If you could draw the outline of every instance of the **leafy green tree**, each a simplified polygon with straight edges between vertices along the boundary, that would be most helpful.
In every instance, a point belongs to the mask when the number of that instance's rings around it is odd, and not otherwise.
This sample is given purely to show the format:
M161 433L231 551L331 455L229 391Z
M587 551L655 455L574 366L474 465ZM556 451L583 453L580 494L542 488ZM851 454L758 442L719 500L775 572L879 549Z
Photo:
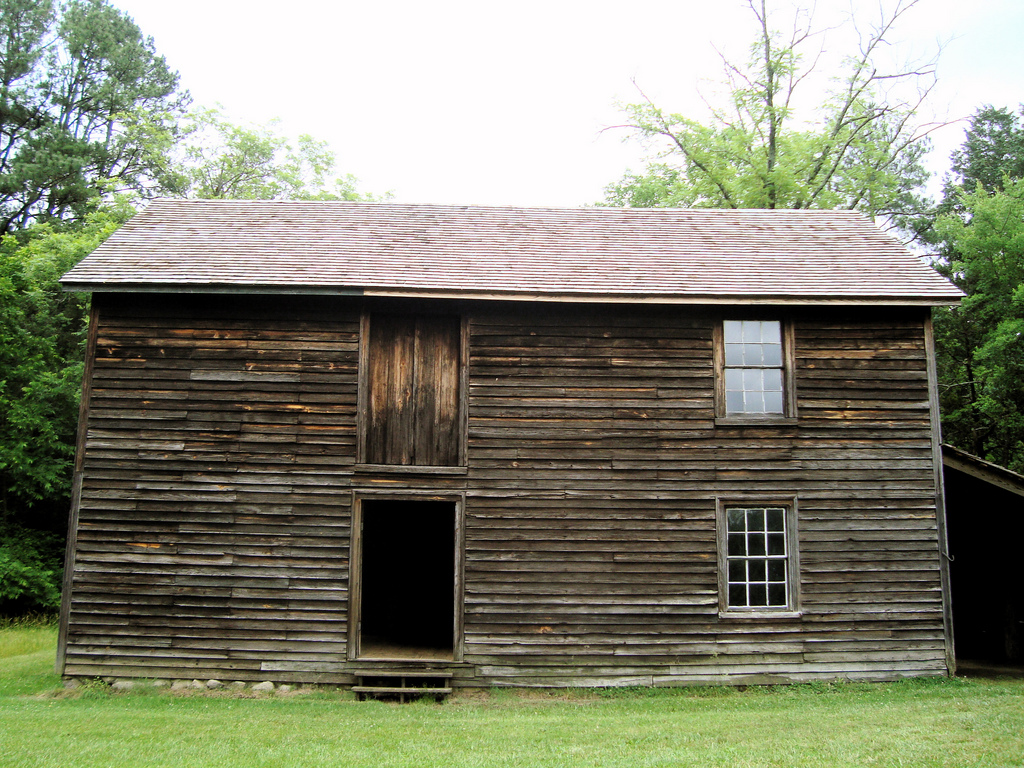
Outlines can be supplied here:
M75 227L42 223L31 226L19 240L9 236L0 241L0 518L6 520L37 505L47 509L55 499L65 501L69 489L88 310L87 295L64 292L58 282L60 276L103 241L134 212L125 202L93 211ZM55 513L60 521L67 513L61 503ZM42 520L45 528L52 521Z
M217 110L199 110L190 115L184 135L172 157L171 170L164 178L169 193L175 196L206 199L370 200L374 197L356 191L357 180L351 175L335 177L336 156L327 143L302 134L295 145L285 137L275 132L273 124L263 127L240 126L229 121Z
M1024 108L1018 117L1007 109L985 106L973 115L963 145L952 155L952 173L946 180L940 215L929 235L939 245L936 267L965 291L966 297L959 307L938 310L935 314L936 345L944 439L973 454L1015 470L1024 471L1024 227Z
M1001 189L1006 178L1024 178L1024 106L1018 116L1006 108L996 108L988 105L978 110L972 117L963 145L951 155L951 176L945 180L941 212L953 210L959 203L962 194L975 192L979 184L985 191L991 193Z
M1000 189L989 193L979 181L974 192L960 196L961 213L944 214L936 223L936 230L946 245L949 261L942 266L967 294L960 307L936 314L936 333L945 440L974 454L1018 472L1024 472L1024 178L1006 177Z
M62 537L57 534L0 522L0 616L16 615L31 611L53 611L59 606L63 548Z
M53 222L36 223L18 235L0 239L0 614L17 609L46 609L54 606L59 583L74 453L88 304L88 296L64 292L58 282L60 276L103 241L135 211L125 201L119 201L88 213L81 221L69 226Z
M919 212L926 203L919 191L928 176L920 162L928 147L928 126L917 126L913 117L934 84L934 66L890 72L882 69L876 61L896 23L917 4L917 0L898 0L894 10L861 37L861 47L845 59L845 71L833 80L832 90L816 101L821 105L812 119L798 120L795 103L802 84L807 83L822 50L812 50L818 35L808 14L798 13L791 35L785 36L773 29L766 0L747 0L758 29L748 62L741 66L725 61L729 99L713 109L708 123L663 110L644 95L643 102L626 107L627 128L654 153L643 173L630 173L606 189L605 204L620 206L655 206L733 208L845 208L900 221ZM910 98L899 98L900 85L916 85Z
M53 0L0 0L0 235L23 229L34 221L67 220L84 216L97 196L127 190L143 195L155 185L189 95L178 93L178 77L130 18L103 0L73 0L59 7Z

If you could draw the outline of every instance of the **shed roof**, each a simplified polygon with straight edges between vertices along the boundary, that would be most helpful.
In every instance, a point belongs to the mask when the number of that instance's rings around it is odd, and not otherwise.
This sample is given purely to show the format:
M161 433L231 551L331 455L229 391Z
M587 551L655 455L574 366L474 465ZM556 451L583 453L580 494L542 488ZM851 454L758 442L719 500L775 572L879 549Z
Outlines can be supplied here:
M155 200L62 278L66 289L101 291L273 292L595 301L641 301L703 303L810 303L945 304L957 302L962 293L859 212L822 210L570 209L329 202L166 200Z
M943 463L945 467L957 470L991 485L1013 493L1019 496L1024 496L1024 476L998 465L992 463L947 444L942 444L942 451Z

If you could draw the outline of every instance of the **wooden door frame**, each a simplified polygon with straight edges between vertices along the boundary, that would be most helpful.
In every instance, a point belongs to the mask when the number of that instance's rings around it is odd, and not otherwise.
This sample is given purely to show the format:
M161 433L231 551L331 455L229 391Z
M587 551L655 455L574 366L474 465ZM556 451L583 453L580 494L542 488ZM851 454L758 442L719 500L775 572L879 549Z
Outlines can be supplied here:
M466 494L462 492L441 492L421 490L383 491L373 489L353 490L349 569L349 597L347 619L347 657L350 662L360 660L361 615L362 611L363 501L441 502L454 504L454 517L455 529L453 573L453 662L461 662L464 656L464 626L465 506Z

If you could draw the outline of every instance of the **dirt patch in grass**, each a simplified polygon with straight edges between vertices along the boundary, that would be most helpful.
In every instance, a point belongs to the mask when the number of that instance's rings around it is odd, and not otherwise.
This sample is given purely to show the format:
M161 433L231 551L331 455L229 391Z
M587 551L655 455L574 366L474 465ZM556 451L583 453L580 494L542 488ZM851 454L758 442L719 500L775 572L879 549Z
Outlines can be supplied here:
M1015 664L1011 663L996 663L983 660L965 660L957 659L957 676L973 679L1005 679L1024 680L1024 663Z

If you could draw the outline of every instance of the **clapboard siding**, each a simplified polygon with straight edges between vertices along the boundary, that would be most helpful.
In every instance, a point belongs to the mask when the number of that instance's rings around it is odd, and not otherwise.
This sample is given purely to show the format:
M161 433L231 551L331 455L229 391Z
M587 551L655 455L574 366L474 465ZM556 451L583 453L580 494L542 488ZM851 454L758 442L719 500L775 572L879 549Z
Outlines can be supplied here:
M529 323L516 313L490 313L472 322L470 385L470 490L466 542L466 657L477 663L480 680L490 684L602 684L796 680L840 674L868 679L945 670L923 317L898 314L864 323L854 315L802 313L794 317L798 423L757 426L714 426L713 316L698 312L622 309L602 312L531 312ZM799 499L800 619L719 618L715 497L756 499L758 495Z
M464 657L455 679L462 684L591 685L798 681L826 677L878 679L946 671L924 323L922 310L805 310L792 313L797 418L780 424L715 424L713 312L702 308L468 303L444 308L469 320L465 475L402 474L356 466L360 317L379 308L373 301L347 298L297 300L271 296L114 298L100 295L65 673L350 682L358 664L347 657L352 492L464 494ZM799 615L764 619L719 616L716 500L794 500L798 503Z
M320 662L336 679L344 662L351 496L346 468L354 461L359 312L313 302L272 299L216 300L183 297L127 300L96 296L100 324L94 360L66 673L266 679L266 663ZM275 670L274 679L308 679L309 674Z

